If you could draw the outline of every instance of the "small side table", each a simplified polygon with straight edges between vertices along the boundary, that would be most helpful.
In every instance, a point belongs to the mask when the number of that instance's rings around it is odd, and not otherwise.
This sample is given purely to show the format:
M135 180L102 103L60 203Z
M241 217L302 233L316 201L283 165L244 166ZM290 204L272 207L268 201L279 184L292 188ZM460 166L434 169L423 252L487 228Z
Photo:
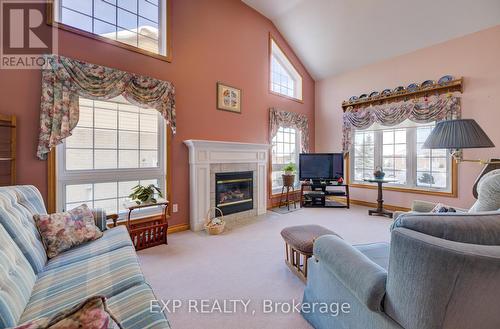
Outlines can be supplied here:
M158 199L156 203L148 203L138 204L134 202L128 202L123 205L128 209L127 224L126 224L131 238L136 250L139 250L163 244L167 244L167 235L168 225L167 214L169 201L163 199ZM163 207L162 215L144 219L137 220L137 224L131 221L131 213L135 210L150 207L154 207L159 206Z
M374 178L372 179L363 179L364 181L372 183L377 183L378 188L377 209L375 209L369 210L369 215L371 215L382 216L391 218L393 217L393 213L384 209L383 206L384 201L383 198L383 188L382 188L384 183L388 183L395 182L395 180L378 179Z

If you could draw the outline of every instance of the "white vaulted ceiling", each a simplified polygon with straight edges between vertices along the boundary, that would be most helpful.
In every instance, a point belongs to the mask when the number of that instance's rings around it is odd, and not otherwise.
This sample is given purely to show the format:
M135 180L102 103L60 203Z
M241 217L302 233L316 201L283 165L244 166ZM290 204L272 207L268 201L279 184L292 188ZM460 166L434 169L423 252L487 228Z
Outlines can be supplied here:
M314 78L318 80L364 65L406 53L500 24L500 0L241 0L272 20Z

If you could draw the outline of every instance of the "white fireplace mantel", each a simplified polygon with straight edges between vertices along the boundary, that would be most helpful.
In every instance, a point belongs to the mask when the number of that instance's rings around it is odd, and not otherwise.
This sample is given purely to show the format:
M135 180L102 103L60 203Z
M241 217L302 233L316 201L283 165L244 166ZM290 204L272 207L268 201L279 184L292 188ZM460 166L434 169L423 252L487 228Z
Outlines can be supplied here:
M261 144L230 142L199 140L188 140L184 141L189 150L190 182L190 228L194 231L203 230L204 218L209 208L214 207L210 203L210 166L213 164L235 164L248 163L257 165L257 169L255 175L257 190L255 203L258 216L264 214L267 209L267 188L268 154L271 145L265 144Z

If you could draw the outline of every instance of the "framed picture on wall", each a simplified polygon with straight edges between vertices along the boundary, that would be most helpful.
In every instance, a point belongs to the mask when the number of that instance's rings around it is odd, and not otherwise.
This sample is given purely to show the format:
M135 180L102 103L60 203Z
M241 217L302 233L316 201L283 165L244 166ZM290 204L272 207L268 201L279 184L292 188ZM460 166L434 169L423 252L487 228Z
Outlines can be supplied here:
M220 82L217 82L217 109L227 111L238 113L241 113L241 97L242 93L241 89L229 86Z

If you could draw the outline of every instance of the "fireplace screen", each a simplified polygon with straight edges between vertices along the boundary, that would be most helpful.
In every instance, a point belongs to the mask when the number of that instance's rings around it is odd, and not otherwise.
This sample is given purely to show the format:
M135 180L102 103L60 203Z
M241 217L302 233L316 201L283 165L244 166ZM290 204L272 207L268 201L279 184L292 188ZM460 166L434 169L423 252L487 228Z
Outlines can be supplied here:
M221 209L224 215L227 215L253 209L253 171L247 172L219 173L215 175L216 188L215 186L216 194L216 206Z

